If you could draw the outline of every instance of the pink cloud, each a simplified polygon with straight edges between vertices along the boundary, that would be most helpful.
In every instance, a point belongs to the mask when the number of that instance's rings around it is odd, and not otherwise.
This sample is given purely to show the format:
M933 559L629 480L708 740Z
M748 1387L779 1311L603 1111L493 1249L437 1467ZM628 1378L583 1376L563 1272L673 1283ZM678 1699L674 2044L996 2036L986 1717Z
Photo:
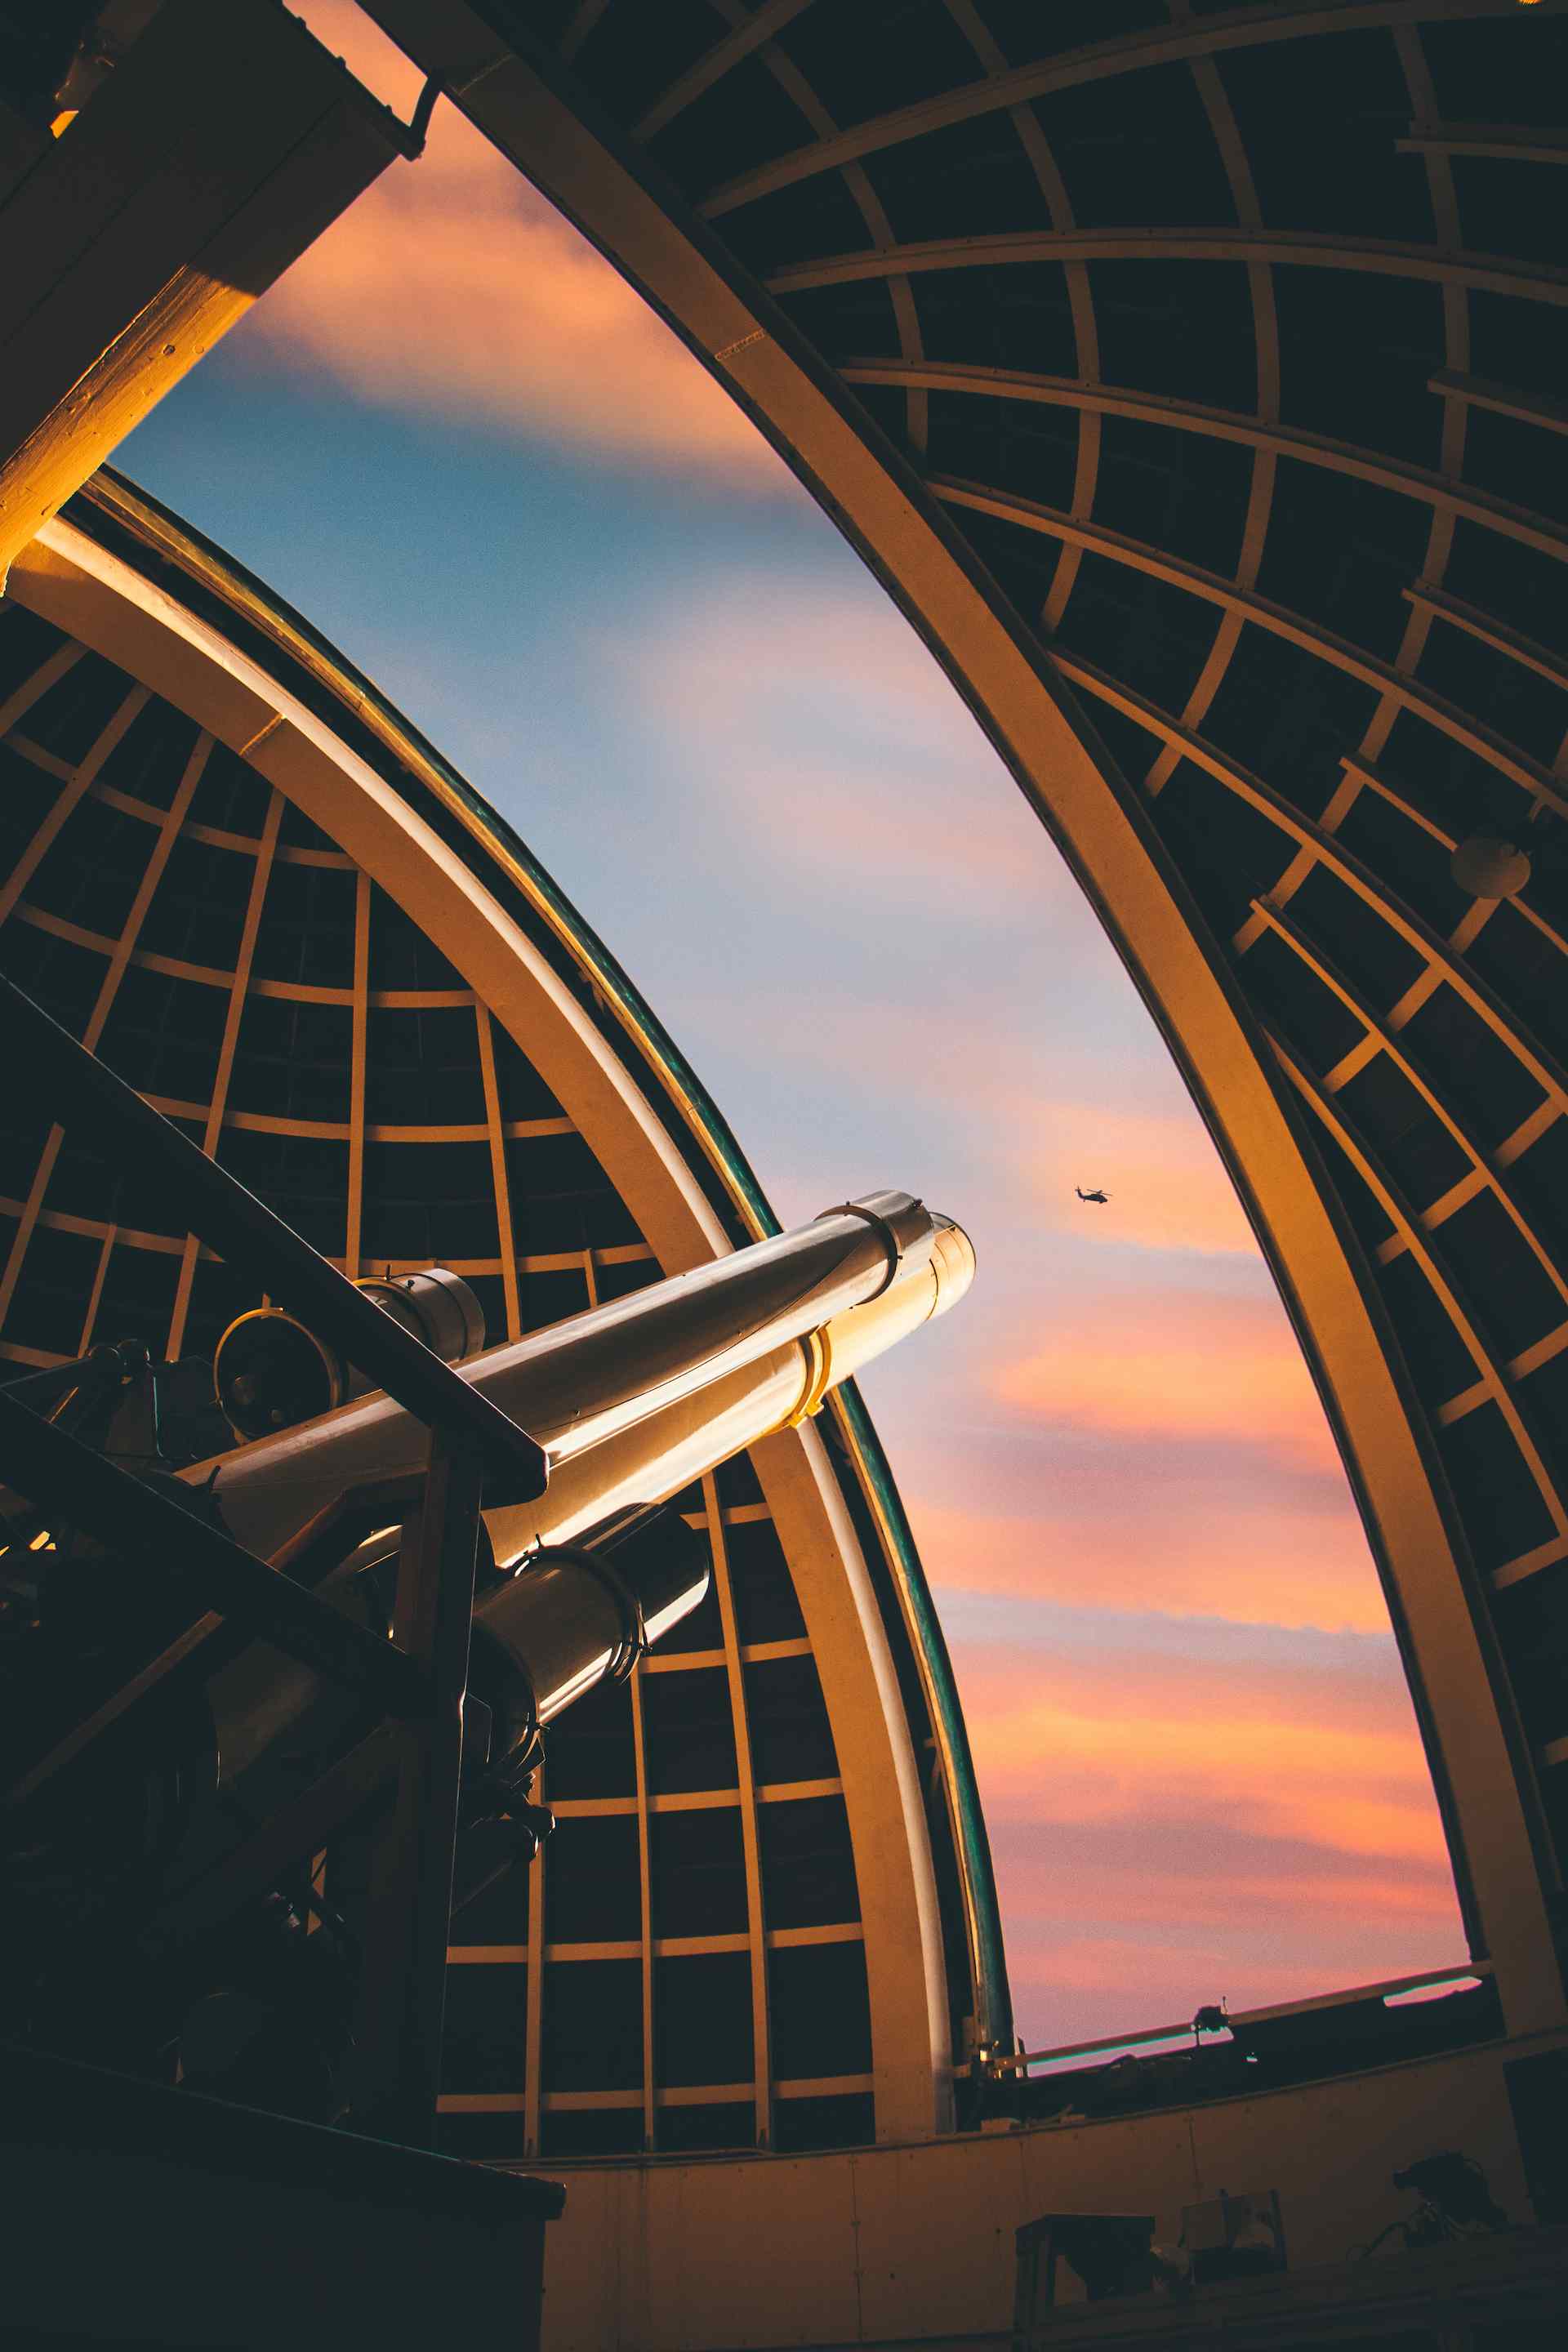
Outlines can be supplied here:
M923 1500L917 1485L906 1498L926 1570L938 1591L980 1592L1118 1612L1386 1634L1390 1621L1350 1496L1329 1492L1320 1510L1274 1508L1221 1494L1206 1514L1185 1494L1178 1503L1156 1482L1131 1483L1124 1465L1111 1465L1082 1482L1073 1507L1054 1509L1048 1492L1042 1507L1011 1516L970 1511Z
M1143 1289L1128 1298L1111 1297L1099 1306L1093 1318L1052 1327L1044 1350L1000 1368L993 1384L996 1397L1032 1424L1143 1440L1230 1442L1269 1449L1300 1466L1326 1467L1336 1460L1331 1438L1299 1346L1276 1299Z
M1163 1652L1041 1657L989 1643L959 1645L954 1657L997 1863L1019 2025L1032 2046L1166 2023L1224 1991L1238 2008L1296 1998L1464 1959L1465 1948L1436 1811L1406 1697L1394 1681L1321 1666L1179 1664Z
M785 489L791 478L731 400L618 275L444 99L437 105L425 153L416 163L397 162L311 247L237 331L254 359L294 371L324 373L365 400L493 422L642 461L711 471L753 490ZM348 0L308 0L302 11L316 35L406 119L421 78Z
M1444 1853L1434 1801L1407 1698L1402 1690L1322 1673L1175 1664L1163 1654L1057 1656L1021 1671L1018 1654L974 1644L963 1653L962 1680L977 1760L994 1810L1075 1825L1121 1822L1147 1811L1206 1819L1218 1800L1227 1824L1250 1835L1390 1864L1432 1866Z

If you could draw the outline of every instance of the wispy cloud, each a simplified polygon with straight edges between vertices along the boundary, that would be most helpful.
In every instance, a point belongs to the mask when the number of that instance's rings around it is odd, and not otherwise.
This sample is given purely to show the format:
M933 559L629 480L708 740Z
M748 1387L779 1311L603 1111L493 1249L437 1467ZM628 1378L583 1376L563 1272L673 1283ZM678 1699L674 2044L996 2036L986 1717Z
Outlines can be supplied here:
M1114 1611L1132 1620L1142 1614L1387 1634L1388 1618L1363 1533L1347 1496L1331 1488L1315 1509L1241 1499L1216 1480L1207 1502L1155 1476L1133 1480L1125 1465L1091 1465L1087 1475L1058 1472L1037 1506L1008 1516L926 1503L915 1486L908 1500L922 1559L939 1594L993 1594ZM1052 1490L1070 1483L1077 1488L1068 1508Z
M1412 1740L1409 1698L1387 1681L1314 1664L1301 1671L1255 1664L1243 1675L1207 1661L1175 1666L1164 1652L1141 1653L1134 1645L1100 1657L1067 1653L1041 1660L988 1644L964 1653L963 1679L992 1805L1035 1820L1086 1822L1137 1817L1157 1789L1160 1812L1210 1812L1222 1789L1221 1819L1263 1835L1334 1853L1376 1855L1390 1863L1438 1861L1443 1845L1420 1751Z
M1002 1887L1017 2005L1026 2036L1037 2044L1167 2022L1225 1992L1237 2006L1257 2005L1463 1958L1464 1947L1436 1809L1398 1679L1314 1665L1230 1672L1196 1661L1184 1670L1164 1653L1042 1658L984 1643L958 1647L957 1663Z
M653 620L637 637L605 636L603 655L658 730L696 734L686 778L712 822L747 858L834 894L901 903L910 915L939 913L981 927L1000 902L1013 913L1026 897L1038 919L1068 904L1081 909L1081 893L948 679L895 607L860 593L823 593L822 583L761 565L737 570L699 603ZM960 1002L973 974L949 975Z
M1052 1328L1047 1349L996 1370L995 1396L1037 1429L1073 1429L1142 1440L1165 1439L1206 1444L1220 1440L1271 1450L1292 1463L1328 1466L1335 1459L1330 1433L1298 1344L1277 1302L1269 1297L1215 1295L1197 1300L1190 1292L1144 1288L1128 1297L1108 1298L1094 1318Z
M306 253L237 331L255 360L298 373L323 373L367 401L484 420L642 463L702 470L758 493L790 488L788 473L728 395L616 272L447 101L437 103L424 155L416 163L396 162ZM407 116L421 79L348 0L307 0L302 11L314 32L383 98Z

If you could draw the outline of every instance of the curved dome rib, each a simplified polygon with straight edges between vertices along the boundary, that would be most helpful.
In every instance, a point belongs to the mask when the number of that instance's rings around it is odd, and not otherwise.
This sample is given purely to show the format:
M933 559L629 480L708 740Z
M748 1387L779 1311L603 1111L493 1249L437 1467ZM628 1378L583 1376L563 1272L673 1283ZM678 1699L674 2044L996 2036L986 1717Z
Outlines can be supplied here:
M481 1296L492 1338L514 1337L776 1227L727 1129L647 1007L521 845L362 677L258 584L124 482L99 480L17 562L0 614L0 738L13 863L0 914L0 956L11 975L350 1274L445 1262ZM546 2156L763 2144L792 2148L924 2135L952 2120L953 2051L1006 2031L1005 1989L984 1832L950 1673L895 1487L853 1392L681 1498L714 1554L715 1597L634 1681L561 1729L545 1767L563 1848L456 1927L446 2130L468 2152ZM168 1216L138 1171L105 1163L82 1137L0 1125L0 1357L47 1366L108 1335L198 1356L254 1297ZM579 1990L594 1982L607 2005L601 2032ZM715 2053L691 2072L707 2019Z
M1564 1277L1561 852L1568 727L1549 614L1566 516L1524 443L1554 426L1550 357L1568 270L1524 136L1464 154L1443 121L1541 107L1563 41L1556 0L1356 0L1169 16L1103 0L1094 46L1072 45L1090 11L1021 12L1001 0L867 1L850 39L819 5L750 17L716 5L706 47L688 18L666 61L631 0L572 16L569 58L508 0L371 0L371 12L657 306L814 490L926 638L1067 855L1162 1026L1237 1181L1316 1375L1385 1580L1478 1956L1489 1951L1512 2032L1563 2021L1561 1841L1568 1840L1568 1712L1537 1654L1568 1644L1568 1421L1554 1365ZM1534 877L1516 902L1468 900L1447 872L1452 845L1530 827ZM889 225L857 251L847 173L859 173ZM1003 396L1010 379L1062 388L1032 403Z

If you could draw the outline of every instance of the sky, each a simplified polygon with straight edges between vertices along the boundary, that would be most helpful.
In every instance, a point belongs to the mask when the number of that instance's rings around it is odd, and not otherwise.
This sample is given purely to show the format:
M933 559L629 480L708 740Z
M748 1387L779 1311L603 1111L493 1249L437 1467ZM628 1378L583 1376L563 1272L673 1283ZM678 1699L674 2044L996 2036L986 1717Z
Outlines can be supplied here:
M786 468L635 293L442 101L422 160L393 166L122 446L116 462L300 607L508 816L632 974L725 1112L784 1223L884 1184L919 1192L971 1232L980 1274L962 1308L870 1369L862 1383L903 1492L952 1651L995 1856L1018 2031L1030 2050L1177 2021L1222 1997L1240 2010L1462 1961L1466 1952L1432 1794L1375 1573L1311 1383L1235 1194L1160 1038L1062 861L931 656ZM406 117L418 80L347 0L292 0L299 13Z

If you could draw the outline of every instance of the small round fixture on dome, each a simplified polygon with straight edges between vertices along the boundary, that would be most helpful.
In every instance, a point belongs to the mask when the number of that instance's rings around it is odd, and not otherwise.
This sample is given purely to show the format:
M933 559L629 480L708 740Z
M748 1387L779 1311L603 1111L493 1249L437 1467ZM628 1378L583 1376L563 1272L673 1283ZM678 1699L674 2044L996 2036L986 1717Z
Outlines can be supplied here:
M1528 884L1532 870L1529 856L1510 840L1479 832L1463 840L1453 853L1449 868L1458 886L1478 898L1501 898L1513 897Z

